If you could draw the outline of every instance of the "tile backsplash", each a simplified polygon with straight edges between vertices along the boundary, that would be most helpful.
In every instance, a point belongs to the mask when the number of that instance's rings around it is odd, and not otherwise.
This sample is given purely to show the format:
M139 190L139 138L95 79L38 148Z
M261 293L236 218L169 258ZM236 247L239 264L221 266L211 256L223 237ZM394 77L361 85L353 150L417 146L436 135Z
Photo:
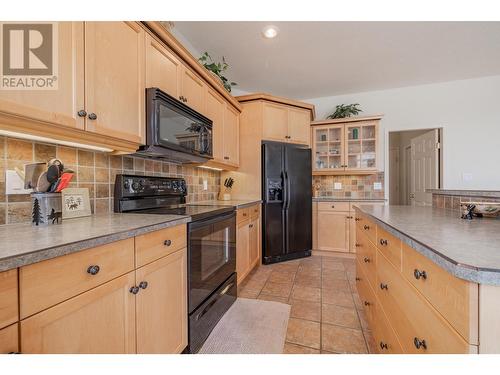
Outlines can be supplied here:
M460 205L463 203L477 202L486 203L491 203L500 204L500 198L490 197L482 197L463 195L453 195L449 194L433 193L432 196L432 207L439 208L447 209L449 210L460 211L461 209Z
M382 172L370 175L355 175L313 176L313 183L320 186L317 195L319 197L350 198L357 199L384 199L384 173ZM380 190L374 190L374 183L381 183L382 189ZM335 189L335 183L341 183L342 185L340 190Z
M116 156L105 153L40 143L5 137L0 137L0 224L21 223L29 223L31 219L31 200L29 195L5 195L5 169L13 170L17 165L22 171L24 164L35 162L45 162L54 157L61 159L65 166L74 170L76 174L69 187L76 187L89 188L92 209L92 213L101 213L112 212L115 175L120 173L169 177L185 177L188 187L188 202L217 199L220 183L220 172L189 166L131 156ZM203 190L203 179L208 181L208 190Z

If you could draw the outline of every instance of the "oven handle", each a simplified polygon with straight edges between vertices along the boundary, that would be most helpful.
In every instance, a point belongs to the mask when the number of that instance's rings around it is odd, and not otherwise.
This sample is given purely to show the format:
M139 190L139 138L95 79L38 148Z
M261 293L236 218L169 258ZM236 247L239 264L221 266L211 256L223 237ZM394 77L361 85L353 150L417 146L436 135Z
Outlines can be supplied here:
M196 317L197 322L199 320L213 307L215 303L232 288L234 284L233 282L229 284L207 305Z
M234 218L237 212L233 211L227 214L222 214L218 216L198 221L194 222L188 223L189 231L191 231L199 228L208 225L223 221Z

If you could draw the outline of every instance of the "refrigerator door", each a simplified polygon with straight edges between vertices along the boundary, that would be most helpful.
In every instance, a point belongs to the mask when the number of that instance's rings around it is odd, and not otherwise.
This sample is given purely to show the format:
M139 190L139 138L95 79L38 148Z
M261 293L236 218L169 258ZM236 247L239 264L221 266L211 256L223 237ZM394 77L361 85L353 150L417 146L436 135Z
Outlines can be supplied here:
M285 230L285 217L284 204L286 204L283 187L284 183L283 163L284 159L284 148L282 144L278 143L264 143L262 146L262 188L263 210L262 214L263 252L263 259L264 263L269 263L273 258L281 256L285 254L285 240L284 236Z
M285 189L284 193L285 197L285 250L288 255L294 253L310 251L312 247L312 190L311 149L289 145L285 146L284 161Z

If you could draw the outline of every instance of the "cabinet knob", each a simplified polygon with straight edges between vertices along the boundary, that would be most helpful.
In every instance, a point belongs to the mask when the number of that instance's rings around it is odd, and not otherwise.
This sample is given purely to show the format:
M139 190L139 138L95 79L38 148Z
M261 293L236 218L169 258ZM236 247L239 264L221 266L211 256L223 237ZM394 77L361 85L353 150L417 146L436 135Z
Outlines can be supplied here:
M90 113L88 116L89 119L91 120L95 120L97 119L97 115L94 113Z
M229 157L228 156L224 156L225 161L226 160L229 160Z
M414 272L414 276L418 281L421 277L422 278L425 280L427 277L426 271L425 270L421 271L417 269L415 269Z
M331 208L335 208L335 205L331 205Z
M359 277L355 277L355 281L360 281L361 279Z
M370 228L370 226L368 225L364 225L363 229L364 227L364 230L369 230Z
M380 348L383 350L387 350L388 349L388 345L385 343L381 341L380 340L379 346L380 344Z
M88 114L87 113L85 110L81 110L77 112L77 115L80 117L84 117Z
M388 245L388 241L385 239L380 239L380 245L385 246L387 246Z
M370 302L366 301L364 301L364 305L366 306L370 306Z
M249 228L253 228L253 224L251 224L250 223Z
M427 349L426 341L423 339L421 340L417 337L415 337L414 340L414 344L417 350L418 349L422 349L420 348Z
M247 213L246 213L241 214L245 217L246 215L247 217Z
M131 287L129 291L131 291L129 292L135 295L139 292L140 288L136 286L132 286L134 287Z
M164 245L167 246L171 246L172 242L172 241L168 239L164 241Z
M380 289L382 290L386 289L384 290L388 290L388 285L383 283L380 283Z
M88 267L87 272L88 273L91 275L97 275L99 273L100 269L101 268L97 265L92 265Z
M355 221L361 221L361 218L355 218Z
M146 289L148 286L148 282L146 281L141 281L139 284L139 288L144 289Z
M362 247L362 245L358 243L355 243L355 247Z

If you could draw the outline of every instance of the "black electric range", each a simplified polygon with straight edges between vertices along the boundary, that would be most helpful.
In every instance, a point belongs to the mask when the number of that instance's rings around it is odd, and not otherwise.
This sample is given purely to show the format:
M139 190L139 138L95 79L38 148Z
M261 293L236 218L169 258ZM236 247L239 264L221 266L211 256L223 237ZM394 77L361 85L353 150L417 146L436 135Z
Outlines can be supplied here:
M115 212L126 213L166 215L185 215L191 217L191 222L187 224L188 234L187 242L188 246L188 303L189 325L189 343L185 352L196 353L200 348L215 326L236 299L237 294L236 255L236 213L234 207L211 205L186 204L187 188L185 179L150 176L117 175L115 181L114 208Z

